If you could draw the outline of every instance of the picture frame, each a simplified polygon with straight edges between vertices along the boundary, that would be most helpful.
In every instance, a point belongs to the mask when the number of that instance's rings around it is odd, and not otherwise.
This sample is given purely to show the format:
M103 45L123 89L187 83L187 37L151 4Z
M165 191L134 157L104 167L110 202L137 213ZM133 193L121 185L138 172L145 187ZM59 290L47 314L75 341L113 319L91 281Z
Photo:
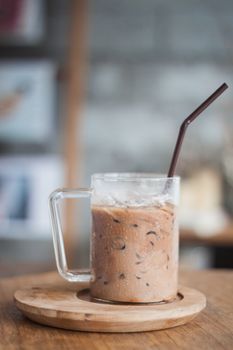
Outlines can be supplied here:
M56 73L56 68L53 62L45 60L38 60L32 61L29 60L25 61L0 62L0 143L42 144L48 142L53 134L55 121L56 87L55 77Z
M48 195L56 188L62 186L63 182L63 163L61 157L51 155L41 156L0 157L0 238L18 238L45 238L49 236L50 232L50 225L48 207Z
M45 0L12 0L10 1L2 1L0 5L1 14L0 29L0 44L15 46L24 45L30 46L34 45L38 45L43 39L45 35Z

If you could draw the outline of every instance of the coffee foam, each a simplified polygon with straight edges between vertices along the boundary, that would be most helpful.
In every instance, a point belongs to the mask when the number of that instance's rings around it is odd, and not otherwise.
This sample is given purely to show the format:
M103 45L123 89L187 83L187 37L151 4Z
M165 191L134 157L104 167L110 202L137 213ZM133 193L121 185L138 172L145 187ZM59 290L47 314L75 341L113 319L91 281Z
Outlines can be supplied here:
M168 203L173 203L171 196L168 194L163 194L157 195L159 194L142 195L136 192L132 193L117 193L111 194L107 193L100 196L98 194L94 194L92 200L92 204L97 205L106 206L123 207L121 208L128 207L139 207L156 206L160 207Z

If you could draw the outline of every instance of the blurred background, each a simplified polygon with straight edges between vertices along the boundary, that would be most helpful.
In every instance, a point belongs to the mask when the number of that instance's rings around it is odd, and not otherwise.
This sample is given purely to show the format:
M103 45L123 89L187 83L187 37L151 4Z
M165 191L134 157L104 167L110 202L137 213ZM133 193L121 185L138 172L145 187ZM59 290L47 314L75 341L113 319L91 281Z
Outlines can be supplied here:
M57 187L89 187L91 174L98 172L150 172L167 173L180 123L189 114L224 81L229 85L229 89L194 122L187 132L177 170L182 179L180 215L180 262L182 267L201 268L215 267L233 268L233 107L232 91L233 81L233 2L229 0L188 1L180 0L98 0L13 0L0 2L0 277L47 270L55 268L47 201L49 193ZM64 209L63 219L66 236L66 246L71 267L88 266L90 219L87 202L79 208L71 201Z

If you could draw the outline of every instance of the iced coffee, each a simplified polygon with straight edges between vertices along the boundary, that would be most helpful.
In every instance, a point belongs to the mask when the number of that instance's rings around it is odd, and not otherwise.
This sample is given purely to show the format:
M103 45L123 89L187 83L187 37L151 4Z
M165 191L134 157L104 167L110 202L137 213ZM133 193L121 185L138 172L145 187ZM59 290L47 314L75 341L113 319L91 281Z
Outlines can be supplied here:
M144 206L127 206L93 205L92 210L93 227L92 234L91 259L92 272L91 295L96 298L114 301L129 302L166 302L171 301L176 297L177 291L178 247L178 234L177 211L176 206L168 202L158 203Z

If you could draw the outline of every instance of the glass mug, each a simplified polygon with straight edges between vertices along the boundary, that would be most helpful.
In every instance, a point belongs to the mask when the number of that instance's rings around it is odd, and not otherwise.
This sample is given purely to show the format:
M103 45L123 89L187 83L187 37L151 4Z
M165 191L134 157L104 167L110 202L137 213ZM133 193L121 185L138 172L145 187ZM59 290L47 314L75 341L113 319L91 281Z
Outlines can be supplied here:
M58 189L51 194L49 200L53 234L53 238L57 268L61 276L71 282L90 282L90 292L92 297L106 301L136 303L159 302L166 302L174 300L177 294L178 278L178 248L179 240L177 210L179 195L179 177L168 178L162 175L138 173L107 173L105 174L94 174L91 178L91 188L83 189ZM73 272L68 269L66 259L61 225L59 217L58 204L61 199L70 198L83 198L91 197L92 226L91 245L91 268L89 273Z

